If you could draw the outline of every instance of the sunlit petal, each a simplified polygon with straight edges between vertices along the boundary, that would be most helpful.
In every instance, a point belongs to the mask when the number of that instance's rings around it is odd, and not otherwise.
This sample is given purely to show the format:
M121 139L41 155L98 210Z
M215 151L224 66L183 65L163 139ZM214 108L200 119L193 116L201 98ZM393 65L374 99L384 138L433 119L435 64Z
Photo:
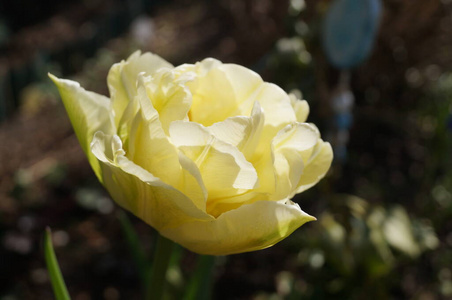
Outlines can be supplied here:
M279 202L267 201L258 201L252 204L244 205L237 209L228 211L220 216L215 220L204 222L193 222L182 225L180 227L165 229L161 233L167 237L178 242L185 247L197 253L213 255L225 255L243 252L253 251L266 248L271 246L288 236L296 229L307 222L315 220L315 218L302 211L298 205L290 201L284 200Z
M112 134L116 131L110 108L110 100L104 96L84 90L77 82L58 78L49 73L49 76L57 86L69 117L80 144L98 178L101 178L101 171L97 160L92 154L90 150L90 144L96 131L102 131L108 134Z
M136 95L136 86L138 75L143 72L148 75L151 75L158 70L162 68L173 68L172 65L157 55L150 53L141 54L141 51L135 51L126 61L122 61L113 65L110 70L107 78L108 86L113 105L113 110L115 114L115 124L118 124L128 104Z
M93 154L99 161L102 168L102 174L103 182L114 200L123 207L139 217L158 230L162 230L169 227L176 227L188 222L212 220L212 217L196 206L191 199L173 187L165 183L144 169L134 163L124 156L124 152L121 148L120 137L105 135L101 132L97 132L91 146Z
M170 125L170 135L172 143L189 158L194 161L200 170L206 187L209 193L209 198L225 197L229 195L234 195L241 189L251 189L257 184L257 174L252 164L248 162L240 151L231 145L221 141L208 132L208 130L199 124L191 122L175 121Z

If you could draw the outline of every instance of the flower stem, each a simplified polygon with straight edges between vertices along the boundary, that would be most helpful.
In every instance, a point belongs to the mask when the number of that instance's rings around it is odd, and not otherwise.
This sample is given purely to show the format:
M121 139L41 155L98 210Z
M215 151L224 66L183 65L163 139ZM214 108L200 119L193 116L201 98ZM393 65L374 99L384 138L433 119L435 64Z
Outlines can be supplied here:
M160 235L159 235L157 240L156 247L154 252L152 264L149 278L150 280L146 290L146 295L145 299L150 300L161 300L165 290L166 282L166 274L169 264L174 244L173 242Z
M184 300L192 300L207 299L211 299L211 295L213 276L213 272L215 265L216 257L207 255L199 255L196 267L194 272L185 291Z

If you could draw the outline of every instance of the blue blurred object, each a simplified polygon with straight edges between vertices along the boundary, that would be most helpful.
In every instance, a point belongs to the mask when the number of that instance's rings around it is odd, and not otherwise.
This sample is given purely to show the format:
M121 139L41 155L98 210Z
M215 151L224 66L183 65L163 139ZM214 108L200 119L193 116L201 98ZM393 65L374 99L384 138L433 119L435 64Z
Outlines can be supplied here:
M331 64L340 69L349 69L357 65L367 58L372 48L378 27L381 14L382 6L380 0L335 0L330 7L325 19L323 30L323 45L327 56Z
M329 134L332 138L331 140L334 151L335 158L335 162L340 163L344 163L347 159L347 146L349 139L350 129L353 124L353 116L352 112L354 104L354 96L350 89L350 72L345 70L341 70L338 83L331 95L331 106L333 114L333 118L330 127Z
M352 124L353 118L352 114L350 112L347 112L345 113L338 114L335 116L336 126L339 130L345 130L350 128Z
M348 153L346 145L339 145L334 148L334 154L335 160L337 160L342 163L347 160L348 156Z

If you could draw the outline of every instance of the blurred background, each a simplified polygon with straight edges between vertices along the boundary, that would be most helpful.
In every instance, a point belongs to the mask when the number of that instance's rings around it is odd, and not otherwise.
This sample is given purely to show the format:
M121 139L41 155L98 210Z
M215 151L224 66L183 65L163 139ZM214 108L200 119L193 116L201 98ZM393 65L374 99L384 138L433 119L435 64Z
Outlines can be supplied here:
M111 64L126 58L137 49L154 52L176 65L209 57L244 65L258 72L267 81L273 82L307 100L312 109L308 121L318 124L324 138L335 146L335 160L328 176L316 186L294 198L304 210L317 217L318 221L307 224L274 247L256 252L219 258L213 275L213 299L452 299L452 0L391 0L373 1L348 17L345 26L334 18L340 0L217 0L213 1L161 0L58 0L17 0L0 2L0 299L49 299L53 297L43 257L42 236L46 226L53 228L53 243L72 299L141 299L139 276L118 215L119 209L97 181L76 139L57 92L46 72L78 80L86 89L107 95L106 76ZM172 268L170 282L175 289L180 288L195 267L196 255L180 248L181 266ZM128 215L144 248L151 252L155 234L148 225ZM338 40L335 30L351 32Z

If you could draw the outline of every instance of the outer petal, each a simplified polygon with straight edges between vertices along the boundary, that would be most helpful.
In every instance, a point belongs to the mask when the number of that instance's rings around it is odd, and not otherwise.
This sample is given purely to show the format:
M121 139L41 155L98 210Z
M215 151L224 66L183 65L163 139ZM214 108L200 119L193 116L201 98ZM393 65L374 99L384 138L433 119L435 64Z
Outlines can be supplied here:
M263 83L250 99L248 102L253 100L259 102L265 116L264 126L257 146L254 152L255 159L258 159L261 155L269 157L267 152L271 151L269 146L272 140L281 129L288 125L296 122L296 118L295 113L291 105L289 96L280 88L273 84L267 83ZM245 105L246 107L249 103Z
M118 136L105 135L101 132L97 132L91 145L92 151L99 161L102 168L103 183L112 197L117 203L160 231L169 227L173 227L182 226L188 222L198 221L208 221L213 219L212 217L200 209L185 195L173 187L166 184L142 168L136 165L124 156L124 152L121 148L121 142Z
M206 192L202 181L196 172L200 173L182 157L178 153L177 149L169 140L162 127L158 114L147 95L143 82L139 79L138 86L138 91L134 101L138 102L141 110L135 117L129 133L129 140L127 157L135 163L163 181L164 182L185 193L195 202L198 207L205 210Z
M107 79L109 90L113 105L113 109L115 113L115 124L119 124L122 115L128 104L128 102L134 98L136 94L136 84L139 73L144 72L148 75L152 75L153 73L162 68L173 68L172 65L157 55L150 53L146 53L142 55L140 51L135 51L127 60L113 65L110 70Z
M295 95L291 94L288 96L290 96L291 104L295 112L296 116L298 122L302 123L306 122L307 118L309 114L310 110L309 106L306 100L298 100Z
M255 96L255 100L258 100L264 112L265 116L265 124L274 127L278 130L284 127L289 124L297 121L294 111L291 104L290 99L286 92L279 87L277 85L265 82L261 86L258 93Z
M227 78L233 88L233 90L237 104L239 105L244 102L251 97L256 90L260 87L263 81L259 74L249 69L239 65L233 64L224 64L218 67L223 71Z
M178 180L178 175L180 172L180 167L177 150L170 142L162 127L158 113L153 106L151 101L148 97L143 82L140 80L137 94L135 99L139 104L140 110L134 118L129 135L129 144L127 156L135 163L147 170L151 173L160 178L165 182L170 183Z
M317 144L318 138L318 130L307 123L295 123L287 126L278 132L277 136L272 140L272 147L274 155L274 162L273 166L276 174L276 190L272 197L275 201L289 196L296 187L304 170L304 166L308 159L305 154L306 152L311 153L311 149Z
M201 254L216 255L225 255L258 250L269 247L280 241L289 235L300 226L309 221L315 220L315 218L303 212L297 204L287 200L277 202L269 201L259 201L252 204L244 205L236 209L224 213L215 220L204 222L196 222L188 223L176 228L170 228L160 231L161 234L179 243L190 250Z
M333 158L333 152L330 144L321 140L320 139L314 149L310 159L306 165L302 175L299 182L295 193L300 193L308 189L313 186L318 182L325 176L331 165Z
M96 131L102 131L108 134L113 134L116 130L113 122L113 118L110 112L110 101L107 97L91 92L87 91L80 87L79 83L72 81L58 78L51 74L49 76L58 88L60 94L69 117L80 144L88 159L96 175L100 179L101 177L99 164L97 160L92 154L90 150L90 144Z

